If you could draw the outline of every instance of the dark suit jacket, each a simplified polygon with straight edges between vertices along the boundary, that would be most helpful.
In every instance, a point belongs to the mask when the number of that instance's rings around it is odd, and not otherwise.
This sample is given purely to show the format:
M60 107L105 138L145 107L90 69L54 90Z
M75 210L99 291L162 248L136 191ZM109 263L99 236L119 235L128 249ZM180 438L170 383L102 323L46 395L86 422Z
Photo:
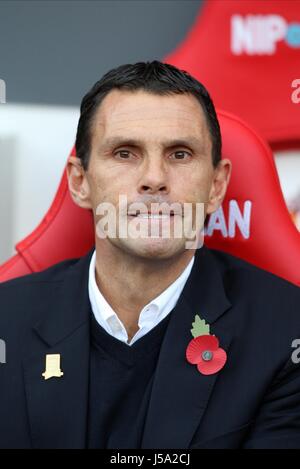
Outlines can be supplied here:
M300 448L300 366L291 360L293 339L300 338L300 288L224 253L203 248L197 251L192 272L174 309L161 347L142 439L142 448ZM42 272L9 281L0 285L0 337L6 341L6 364L0 364L0 448L85 448L87 419L89 364L89 319L91 312L88 296L88 271L92 251L85 257L60 263ZM190 329L196 313L211 325L211 332L219 338L221 347L227 351L228 359L224 368L216 374L206 376L199 373L196 366L187 362L185 356L187 346L192 337ZM63 377L46 380L41 376L45 369L45 356L52 353L60 353Z

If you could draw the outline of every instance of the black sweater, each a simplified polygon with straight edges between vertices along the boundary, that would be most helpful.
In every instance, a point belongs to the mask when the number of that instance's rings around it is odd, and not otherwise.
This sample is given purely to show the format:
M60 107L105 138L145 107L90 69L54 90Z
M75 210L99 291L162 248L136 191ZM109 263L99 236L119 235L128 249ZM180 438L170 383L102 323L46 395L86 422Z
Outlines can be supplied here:
M150 397L153 380L161 344L170 318L171 313L144 336L130 346L108 334L97 322L91 313L91 339L89 403L87 448L110 448L114 449L129 448L139 448L145 419Z

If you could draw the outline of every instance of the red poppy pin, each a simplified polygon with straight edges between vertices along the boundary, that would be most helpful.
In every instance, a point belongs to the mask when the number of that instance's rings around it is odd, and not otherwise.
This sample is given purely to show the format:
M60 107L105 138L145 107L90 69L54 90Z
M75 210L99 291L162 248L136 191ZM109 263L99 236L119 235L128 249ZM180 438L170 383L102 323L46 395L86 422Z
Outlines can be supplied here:
M195 321L192 323L193 327L191 331L194 338L189 342L186 351L186 357L188 362L197 366L199 372L205 375L210 375L218 372L223 368L227 360L227 354L223 349L219 347L219 339L214 335L210 335L210 326L200 319L199 315L195 315Z

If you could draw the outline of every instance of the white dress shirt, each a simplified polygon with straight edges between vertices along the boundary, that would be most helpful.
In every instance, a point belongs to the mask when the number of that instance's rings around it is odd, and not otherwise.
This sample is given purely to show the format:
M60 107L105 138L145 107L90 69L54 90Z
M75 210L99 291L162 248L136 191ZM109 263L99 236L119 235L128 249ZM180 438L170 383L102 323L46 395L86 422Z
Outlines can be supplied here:
M158 296L146 305L141 310L138 323L139 329L128 344L128 336L124 325L115 312L106 300L100 291L97 285L95 276L96 254L95 250L91 259L89 270L89 278L88 283L89 297L93 313L98 323L111 335L129 345L131 345L146 334L170 313L175 306L178 300L191 271L194 261L194 256L181 274L173 283Z

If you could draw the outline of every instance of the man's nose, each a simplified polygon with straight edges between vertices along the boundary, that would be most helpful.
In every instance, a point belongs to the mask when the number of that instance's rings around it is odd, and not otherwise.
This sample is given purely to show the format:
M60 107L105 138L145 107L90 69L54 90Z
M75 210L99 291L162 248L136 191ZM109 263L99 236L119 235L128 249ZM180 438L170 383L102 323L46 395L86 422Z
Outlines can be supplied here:
M149 160L144 162L145 164L142 170L142 174L140 178L139 183L138 191L141 193L150 193L150 194L159 192L160 193L168 193L169 189L167 169L164 161L160 158L149 158Z

